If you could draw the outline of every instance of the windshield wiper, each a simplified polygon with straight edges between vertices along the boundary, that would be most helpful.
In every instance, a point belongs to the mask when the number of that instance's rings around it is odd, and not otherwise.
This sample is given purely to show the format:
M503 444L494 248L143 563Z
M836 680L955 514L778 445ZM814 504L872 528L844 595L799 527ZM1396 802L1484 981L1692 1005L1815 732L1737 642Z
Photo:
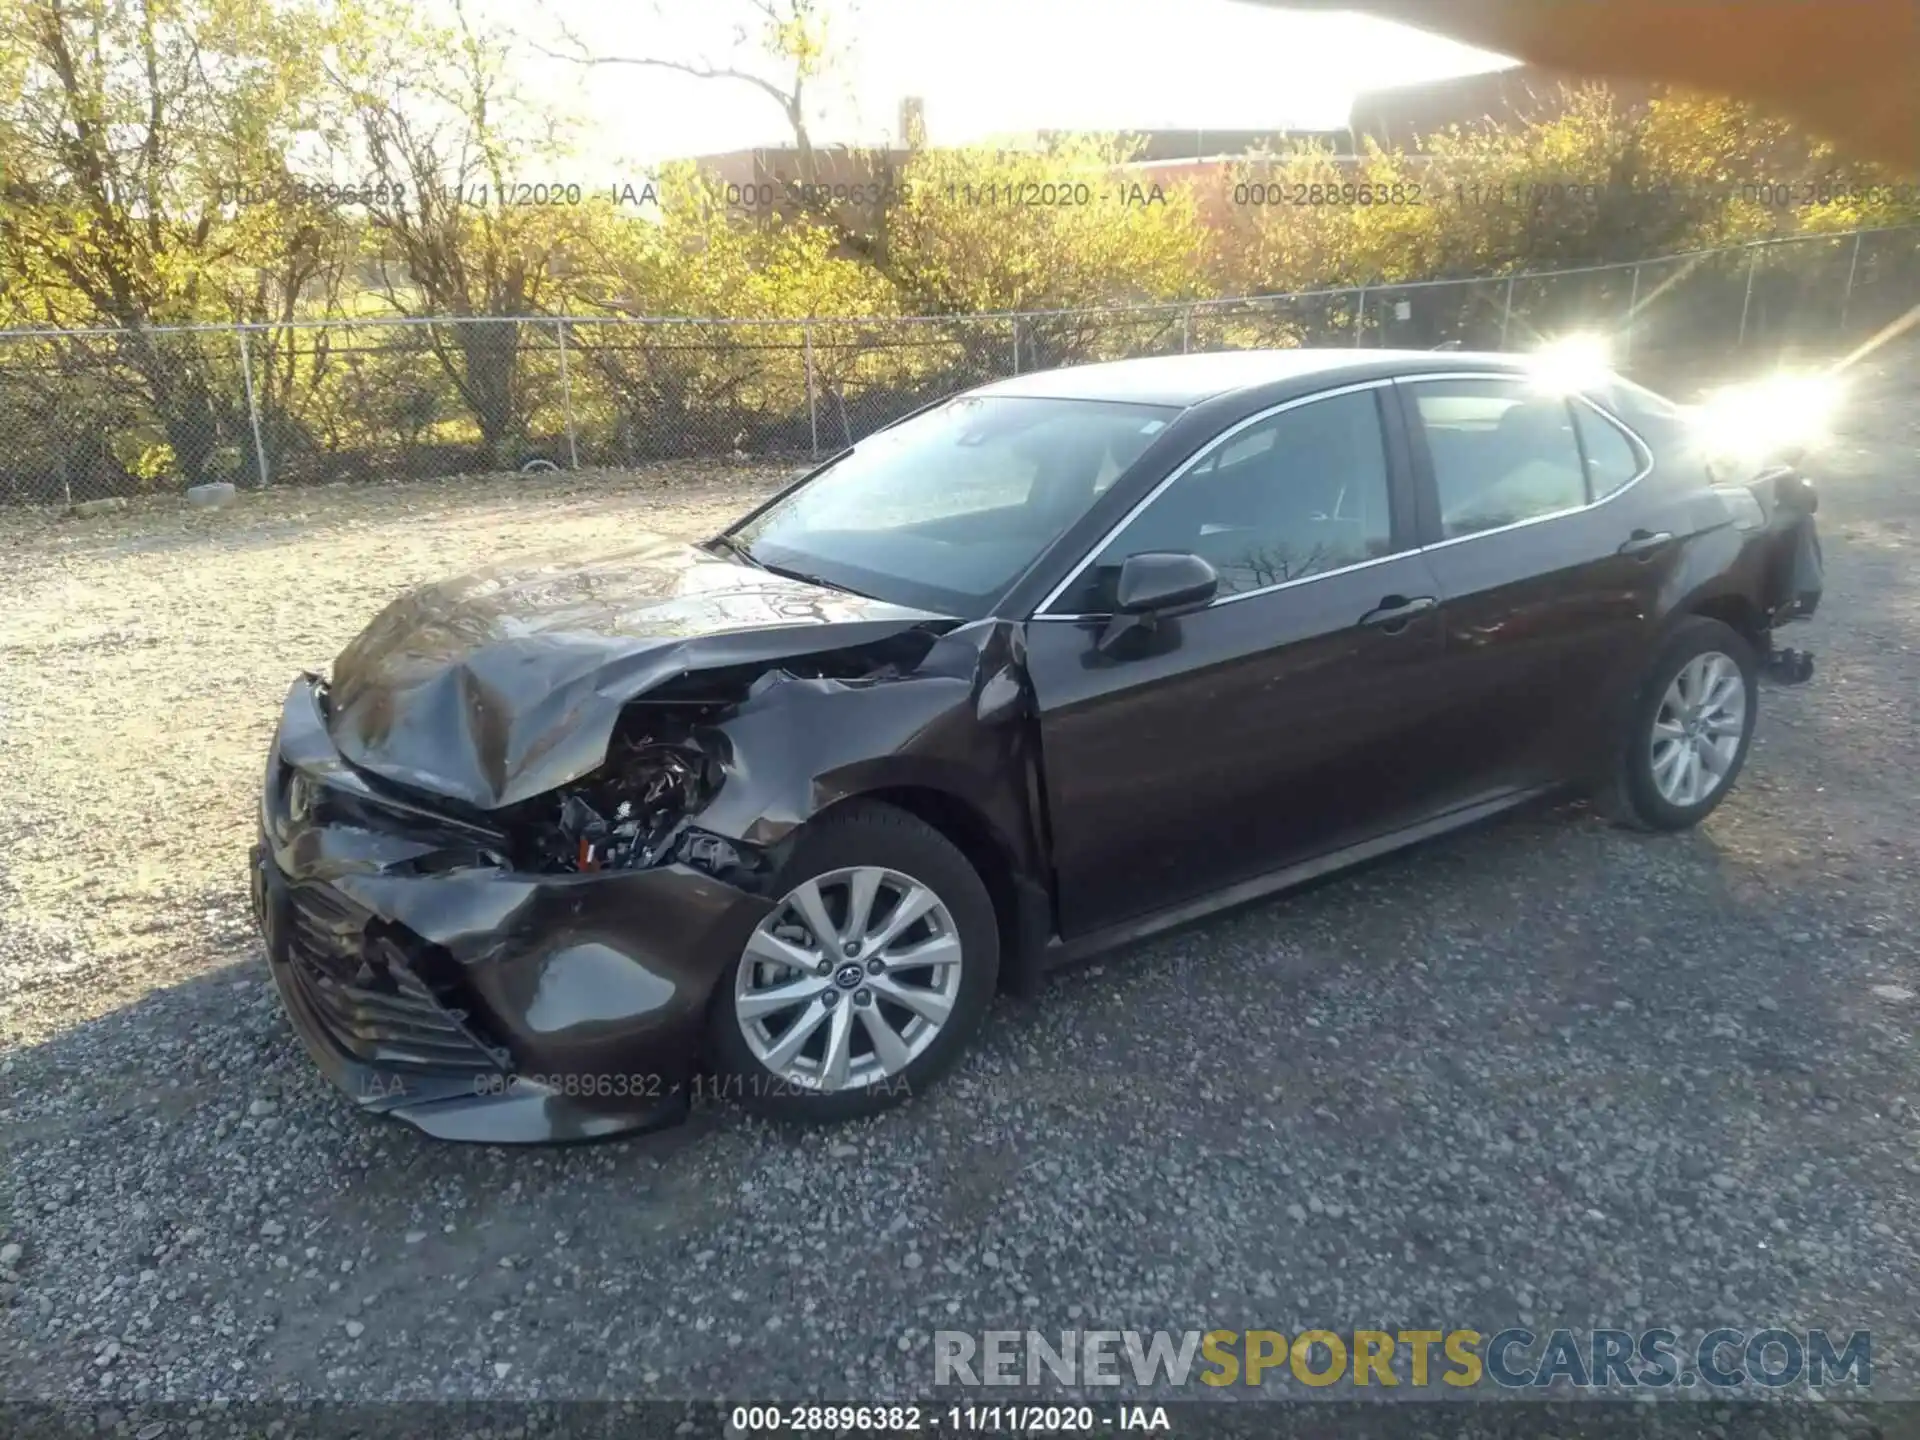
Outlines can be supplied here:
M748 546L737 538L729 534L721 534L705 542L705 548L718 550L734 556L755 567L765 569L769 568L753 556Z
M763 569L778 576L823 588L850 594L861 594L844 585L829 581L817 575L787 567L775 565L762 561L754 561Z
M849 594L862 593L807 572L770 563L753 555L747 545L731 534L721 534L705 542L705 548L718 550L737 557L751 566L781 577Z

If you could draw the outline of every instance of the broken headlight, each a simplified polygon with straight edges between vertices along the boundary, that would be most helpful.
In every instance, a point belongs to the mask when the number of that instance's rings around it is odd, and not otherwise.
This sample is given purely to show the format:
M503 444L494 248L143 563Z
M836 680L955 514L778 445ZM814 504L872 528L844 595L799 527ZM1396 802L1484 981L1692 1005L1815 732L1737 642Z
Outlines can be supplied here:
M637 869L660 863L682 819L703 807L720 784L721 764L693 735L690 723L655 724L617 736L605 764L586 780L530 803L525 843L531 868L551 872L587 873L612 869Z

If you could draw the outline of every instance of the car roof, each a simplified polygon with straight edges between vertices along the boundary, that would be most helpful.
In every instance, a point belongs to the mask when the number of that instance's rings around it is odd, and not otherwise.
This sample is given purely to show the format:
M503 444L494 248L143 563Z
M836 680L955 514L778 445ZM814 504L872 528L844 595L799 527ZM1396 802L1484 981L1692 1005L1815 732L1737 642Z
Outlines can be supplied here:
M1137 358L1033 372L991 382L970 394L1109 401L1187 407L1227 394L1295 379L1304 382L1372 379L1401 374L1468 369L1510 372L1523 368L1525 358L1508 353L1352 348L1292 348L1217 352Z

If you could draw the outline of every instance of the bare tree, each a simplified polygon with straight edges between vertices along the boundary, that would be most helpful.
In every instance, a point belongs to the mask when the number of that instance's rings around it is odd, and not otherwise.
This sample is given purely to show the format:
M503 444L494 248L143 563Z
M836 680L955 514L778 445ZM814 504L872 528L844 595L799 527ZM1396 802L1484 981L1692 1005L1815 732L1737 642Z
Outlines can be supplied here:
M1304 556L1293 555L1284 545L1256 546L1228 563L1227 568L1245 573L1255 587L1274 585L1309 574L1325 566L1330 557L1320 544L1316 543Z
M405 316L448 317L458 323L426 326L427 343L481 432L482 461L490 468L514 461L513 447L525 434L528 408L516 317L540 312L566 231L550 209L514 205L509 190L532 145L508 123L507 42L475 28L461 0L455 0L453 29L436 33L398 25L348 57L334 79L351 97L373 197L366 209L377 248L373 263L377 287L391 308Z
M879 223L864 221L855 208L832 197L832 186L824 185L820 151L813 138L809 112L818 88L844 61L834 17L851 18L851 0L730 0L737 8L726 58L679 58L660 55L600 55L563 20L557 20L563 48L537 47L550 57L585 66L626 66L650 68L707 80L744 85L778 106L792 139L797 177L782 177L789 206L830 229L842 249L886 270L884 205L878 208ZM891 174L876 176L882 196L890 189ZM662 14L661 0L655 0L654 13Z

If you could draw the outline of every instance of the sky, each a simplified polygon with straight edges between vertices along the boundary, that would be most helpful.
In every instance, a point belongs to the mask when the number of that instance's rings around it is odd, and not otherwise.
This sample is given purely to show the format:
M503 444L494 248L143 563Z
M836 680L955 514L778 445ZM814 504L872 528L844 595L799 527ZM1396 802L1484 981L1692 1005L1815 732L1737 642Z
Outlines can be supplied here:
M824 83L812 129L817 142L871 143L896 138L899 101L906 96L923 96L930 144L966 144L1040 129L1139 130L1151 128L1335 128L1345 125L1353 95L1362 90L1499 67L1505 58L1406 27L1345 12L1304 12L1219 0L827 0L843 43L834 78ZM530 97L565 107L579 120L583 161L641 162L787 142L791 133L777 104L747 84L688 77L631 66L580 67L536 57L524 71ZM734 0L476 0L489 17L535 43L564 50L558 27L564 24L596 55L635 54L714 64L764 64L732 43L732 30L746 8Z

